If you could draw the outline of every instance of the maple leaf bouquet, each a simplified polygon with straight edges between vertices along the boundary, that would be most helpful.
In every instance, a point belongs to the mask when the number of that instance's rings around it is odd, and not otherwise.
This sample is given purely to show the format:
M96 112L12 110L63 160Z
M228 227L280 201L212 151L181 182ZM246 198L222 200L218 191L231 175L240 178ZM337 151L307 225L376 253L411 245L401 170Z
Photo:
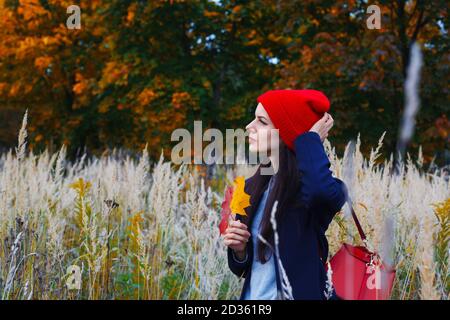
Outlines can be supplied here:
M228 226L230 219L236 220L235 214L239 214L245 216L247 215L244 209L250 205L250 196L244 191L245 185L245 180L243 176L237 176L234 181L233 186L229 186L226 188L224 200L221 206L221 221L219 227L220 234L224 233Z

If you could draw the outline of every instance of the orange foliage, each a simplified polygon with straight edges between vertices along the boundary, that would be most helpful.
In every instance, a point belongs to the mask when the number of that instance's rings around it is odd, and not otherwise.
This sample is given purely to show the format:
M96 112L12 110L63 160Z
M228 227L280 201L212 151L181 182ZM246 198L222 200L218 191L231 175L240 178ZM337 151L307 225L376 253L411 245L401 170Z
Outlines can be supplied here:
M137 5L138 4L134 3L130 5L127 12L126 21L126 25L129 26L134 20L136 12L137 6Z
M219 17L220 15L220 13L219 12L211 11L204 10L204 13L203 11L204 16L210 18Z
M35 59L35 66L40 72L44 72L50 65L53 59L51 57L47 56L42 56L44 57L39 57Z
M120 85L126 85L128 82L128 77L129 69L127 65L122 64L116 61L108 61L103 71L103 75L101 80L99 84L101 88L105 88L112 84L119 86Z
M189 93L185 92L177 92L172 95L172 104L175 109L179 109L184 106L188 106L192 105L192 98Z
M157 96L157 95L153 90L149 88L145 88L139 95L138 97L138 101L142 107L150 104Z

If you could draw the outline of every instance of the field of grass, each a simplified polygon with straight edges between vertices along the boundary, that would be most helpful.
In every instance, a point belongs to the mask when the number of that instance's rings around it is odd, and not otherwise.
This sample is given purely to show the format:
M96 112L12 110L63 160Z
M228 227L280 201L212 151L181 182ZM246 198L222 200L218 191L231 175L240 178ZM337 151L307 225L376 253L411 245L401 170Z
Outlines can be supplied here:
M219 234L220 206L225 186L237 175L251 176L255 167L243 165L229 167L217 166L209 178L202 167L186 165L176 167L163 157L156 163L151 163L145 149L138 160L114 153L87 161L85 156L73 163L66 161L64 145L56 154L43 153L36 155L26 151L26 129L24 124L20 133L18 148L0 156L0 299L237 299L243 283L228 268L225 248ZM325 145L334 175L344 179L350 188L354 207L369 238L372 246L381 252L386 261L396 264L397 270L392 299L449 299L449 258L450 194L448 177L441 171L432 171L423 169L420 153L415 161L409 159L402 169L403 175L391 177L388 173L393 161L377 161L383 139L367 160L359 150L360 140L358 136L354 153L346 152L342 158L338 158L327 139ZM331 254L335 253L343 241L360 242L345 204L341 214L337 215L327 232ZM65 283L74 275L67 272L71 265L81 269L81 289L69 289Z

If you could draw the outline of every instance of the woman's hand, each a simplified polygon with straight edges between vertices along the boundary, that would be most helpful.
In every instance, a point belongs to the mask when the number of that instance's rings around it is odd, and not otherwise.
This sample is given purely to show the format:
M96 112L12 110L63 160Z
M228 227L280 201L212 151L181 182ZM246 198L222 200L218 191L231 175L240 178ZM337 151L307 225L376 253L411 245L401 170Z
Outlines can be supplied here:
M313 125L313 127L308 131L312 131L318 133L322 142L328 137L328 131L332 128L334 120L333 119L329 113L325 113L323 117Z
M247 225L243 223L238 220L232 220L229 224L228 228L225 230L224 237L224 241L225 245L229 247L235 251L235 253L240 254L245 253L246 246L249 238L250 234L247 230Z

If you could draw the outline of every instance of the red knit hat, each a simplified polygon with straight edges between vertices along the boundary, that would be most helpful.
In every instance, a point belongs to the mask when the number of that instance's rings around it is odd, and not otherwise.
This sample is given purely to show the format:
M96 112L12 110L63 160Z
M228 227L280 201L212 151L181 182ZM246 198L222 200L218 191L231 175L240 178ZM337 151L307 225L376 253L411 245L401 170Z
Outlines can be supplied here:
M297 136L309 130L330 108L330 103L327 97L321 91L309 89L295 90L286 89L284 90L271 90L266 92L258 97L257 101L261 103L268 114L275 128L279 129L280 137L289 148L294 151L294 141Z

